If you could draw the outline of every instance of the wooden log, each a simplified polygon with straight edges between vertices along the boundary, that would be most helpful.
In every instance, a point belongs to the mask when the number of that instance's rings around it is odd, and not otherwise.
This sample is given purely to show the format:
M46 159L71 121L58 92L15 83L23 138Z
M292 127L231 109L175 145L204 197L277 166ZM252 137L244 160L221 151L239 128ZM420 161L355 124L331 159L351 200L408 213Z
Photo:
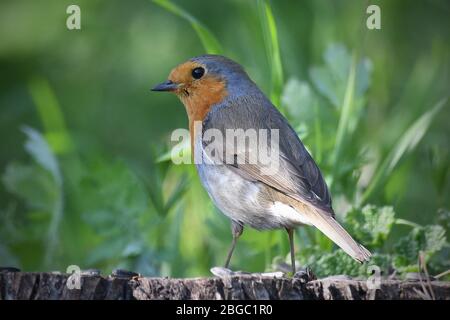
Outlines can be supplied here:
M271 299L324 300L344 299L348 300L415 299L423 299L428 297L419 281L382 280L378 289L370 289L366 281L333 277L305 282L301 279L279 278L264 277L256 275L243 275L218 278L189 278L185 279L137 277L130 279L107 277L97 275L81 276L80 281L80 288L69 288L68 283L69 274L49 273L0 272L0 300L25 299L48 299L57 300L80 299L85 300L106 299L110 300L185 299L207 299L220 300L253 299L263 300ZM431 289L436 299L443 300L450 300L450 282L431 281ZM426 291L430 290L426 284Z

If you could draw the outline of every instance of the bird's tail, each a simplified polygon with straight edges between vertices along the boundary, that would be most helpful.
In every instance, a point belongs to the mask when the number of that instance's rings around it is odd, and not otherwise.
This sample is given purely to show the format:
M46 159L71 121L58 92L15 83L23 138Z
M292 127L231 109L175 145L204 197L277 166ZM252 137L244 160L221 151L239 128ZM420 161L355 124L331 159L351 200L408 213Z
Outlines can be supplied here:
M298 209L306 218L310 223L316 227L335 243L343 250L354 259L362 263L370 260L371 254L367 249L353 239L349 234L329 213L324 212L320 209L308 207L302 205Z

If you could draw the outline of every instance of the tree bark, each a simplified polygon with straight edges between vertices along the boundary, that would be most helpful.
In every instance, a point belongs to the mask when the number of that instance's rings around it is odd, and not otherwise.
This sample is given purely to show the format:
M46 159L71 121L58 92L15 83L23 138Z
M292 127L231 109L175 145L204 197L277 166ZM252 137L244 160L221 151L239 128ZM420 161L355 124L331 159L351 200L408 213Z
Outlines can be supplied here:
M392 299L425 299L433 296L437 299L450 300L450 282L431 281L429 286L425 281L423 285L418 281L382 280L378 289L369 289L366 280L349 280L336 277L315 280L305 283L302 279L276 278L263 277L255 275L244 275L219 278L192 278L184 279L136 277L132 279L126 279L98 276L80 276L80 289L71 289L67 286L69 274L47 273L0 272L0 300L21 299L51 299L56 300L77 299L91 300L98 299L121 300L172 299L215 299L222 300L245 299L287 299L310 300L324 300L345 299L349 300Z

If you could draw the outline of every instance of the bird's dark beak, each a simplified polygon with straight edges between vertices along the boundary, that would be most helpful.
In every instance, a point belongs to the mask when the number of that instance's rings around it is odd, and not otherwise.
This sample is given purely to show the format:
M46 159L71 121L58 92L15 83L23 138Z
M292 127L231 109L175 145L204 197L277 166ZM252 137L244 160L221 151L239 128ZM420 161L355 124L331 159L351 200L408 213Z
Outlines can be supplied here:
M177 89L178 88L178 84L171 81L172 80L167 80L167 81L157 85L150 90L155 91L173 91Z

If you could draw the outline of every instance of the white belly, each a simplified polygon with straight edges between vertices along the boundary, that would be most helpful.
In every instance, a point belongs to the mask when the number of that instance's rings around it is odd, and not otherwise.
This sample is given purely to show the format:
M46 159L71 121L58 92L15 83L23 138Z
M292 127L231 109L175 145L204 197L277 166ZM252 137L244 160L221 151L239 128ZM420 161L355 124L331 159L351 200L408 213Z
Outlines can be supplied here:
M209 160L204 153L203 163L196 165L202 182L205 188L216 206L228 217L233 220L252 227L256 229L269 229L290 228L305 224L310 224L303 215L290 206L278 201L273 201L264 197L264 190L265 186L259 182L245 179L225 165L213 165ZM198 143L195 147L201 147Z

